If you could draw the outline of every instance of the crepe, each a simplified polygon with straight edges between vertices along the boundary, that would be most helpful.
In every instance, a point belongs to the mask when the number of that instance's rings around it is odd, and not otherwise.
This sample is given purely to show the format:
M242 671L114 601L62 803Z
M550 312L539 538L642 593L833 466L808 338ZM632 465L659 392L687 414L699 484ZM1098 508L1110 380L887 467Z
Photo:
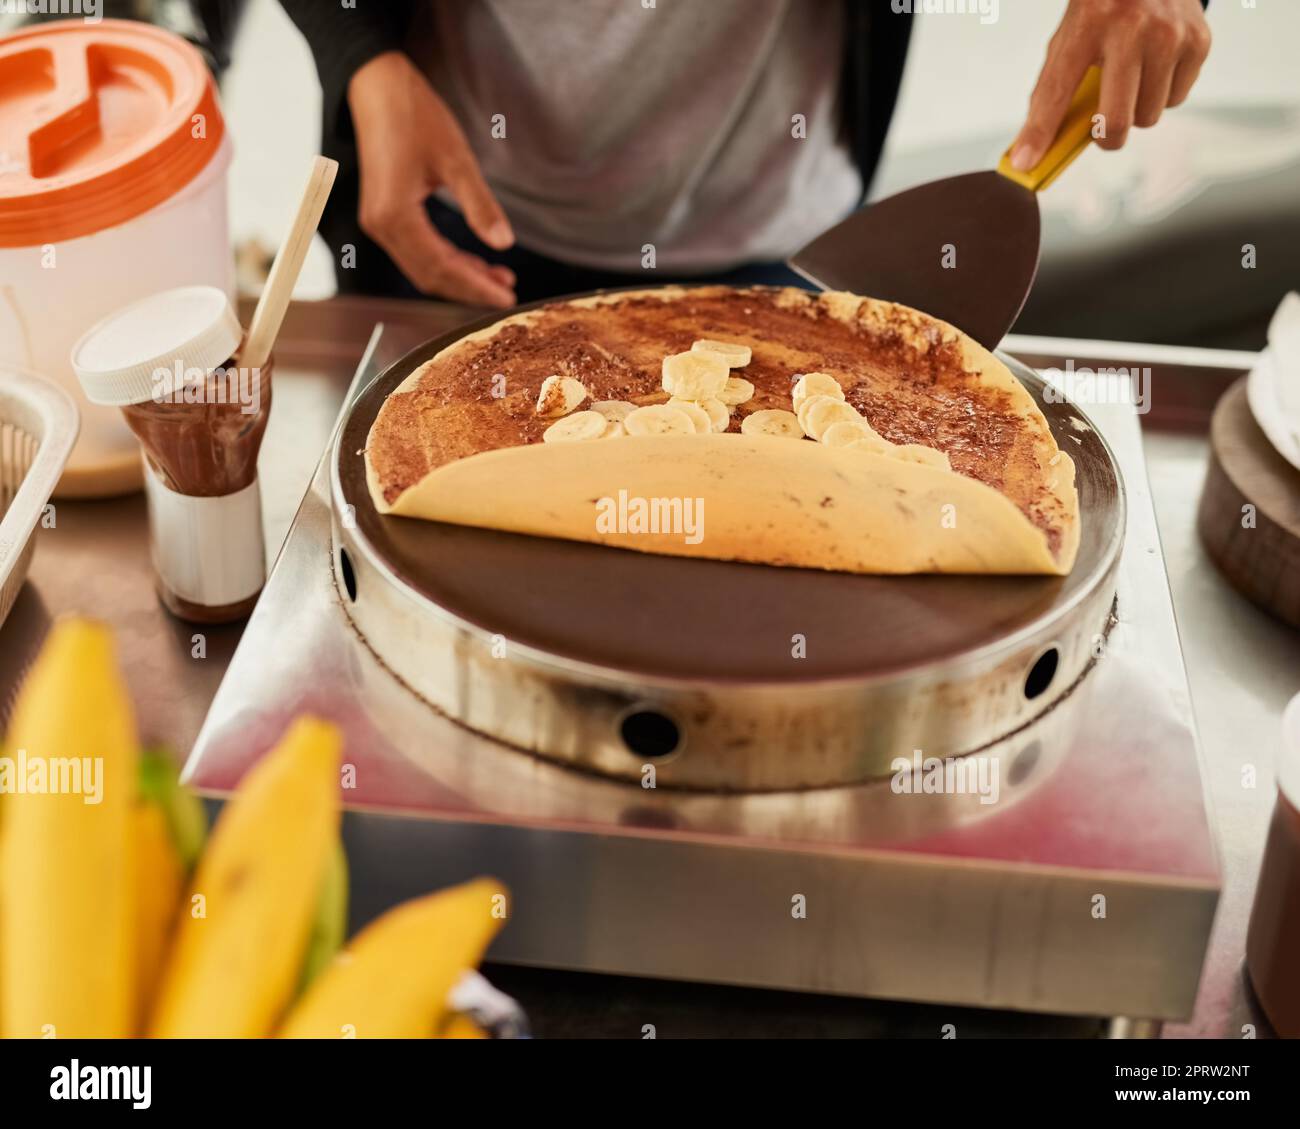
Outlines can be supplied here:
M1057 446L1034 400L1003 363L954 327L907 307L844 293L714 286L621 292L551 304L517 314L458 341L412 372L384 403L369 433L365 455L370 497L383 514L592 542L647 552L866 573L1068 573L1080 540L1073 462ZM701 433L620 435L577 442L542 442L546 431L579 431L578 413L613 400L637 406L665 404L664 361L703 341L748 348L753 356L730 374L754 385L752 396L718 419L716 403L694 417ZM827 374L848 407L823 411L826 420L859 418L880 439L848 446L741 432L754 412L791 411L799 374ZM711 412L725 432L697 422Z

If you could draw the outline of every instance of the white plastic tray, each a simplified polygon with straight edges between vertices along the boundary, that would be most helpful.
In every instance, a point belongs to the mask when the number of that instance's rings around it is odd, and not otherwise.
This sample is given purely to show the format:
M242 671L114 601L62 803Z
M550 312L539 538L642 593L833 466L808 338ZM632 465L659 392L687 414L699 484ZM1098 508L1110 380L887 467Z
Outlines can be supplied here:
M33 533L58 482L78 434L80 413L69 395L51 382L24 371L5 368L0 369L0 626L4 622L24 580L34 547Z

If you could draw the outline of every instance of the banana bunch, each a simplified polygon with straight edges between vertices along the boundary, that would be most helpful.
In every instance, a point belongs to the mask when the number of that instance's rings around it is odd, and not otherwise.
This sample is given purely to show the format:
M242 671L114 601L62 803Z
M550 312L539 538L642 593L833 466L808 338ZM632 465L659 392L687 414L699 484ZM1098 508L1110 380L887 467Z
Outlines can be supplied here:
M422 1037L482 1037L479 1026L447 1002L479 960L505 917L505 891L492 879L480 879L403 904L375 920L346 947L347 869L339 838L341 735L328 722L301 717L246 774L207 838L202 806L177 783L169 757L139 752L131 703L105 626L76 619L57 623L21 690L0 760L0 1034L6 1037Z

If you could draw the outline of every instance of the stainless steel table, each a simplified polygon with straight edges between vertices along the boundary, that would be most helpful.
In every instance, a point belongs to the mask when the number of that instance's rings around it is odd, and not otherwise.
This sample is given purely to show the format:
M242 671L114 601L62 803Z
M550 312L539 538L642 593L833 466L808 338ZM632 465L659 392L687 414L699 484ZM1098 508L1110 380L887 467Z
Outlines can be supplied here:
M1250 354L1013 337L1005 347L1033 364L1057 364L1067 355L1077 363L1151 366L1153 395L1145 436L1150 475L1205 759L1205 772L1223 853L1224 888L1195 1016L1167 1034L1241 1037L1243 1024L1264 1024L1239 971L1247 918L1273 794L1273 761L1278 749L1280 709L1300 687L1300 635L1256 611L1222 582L1196 541L1194 516L1204 471L1209 408L1221 390L1250 363ZM149 559L143 498L137 496L105 502L57 503L55 527L41 533L31 578L0 634L0 702L6 702L53 616L70 611L94 615L114 626L145 739L165 743L183 758L199 729L241 632L239 626L203 630L172 620L156 602ZM439 304L339 298L293 308L278 350L276 401L260 465L269 553L280 545L324 445L354 367L375 322L384 321L383 360L477 312ZM659 1010L669 1007L685 1033L933 1034L932 1008L687 985L657 985L606 977L500 968L493 975L526 1002L541 1034L638 1034L637 1001L652 996ZM1078 1021L977 1013L964 1019L964 1032L1085 1034L1095 1030ZM1243 764L1257 767L1257 786L1243 788Z

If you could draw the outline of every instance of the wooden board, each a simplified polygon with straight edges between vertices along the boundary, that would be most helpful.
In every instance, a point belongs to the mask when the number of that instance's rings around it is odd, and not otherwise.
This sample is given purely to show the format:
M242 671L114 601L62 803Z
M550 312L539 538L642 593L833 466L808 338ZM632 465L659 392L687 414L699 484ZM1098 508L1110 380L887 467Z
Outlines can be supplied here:
M1300 473L1276 451L1253 418L1246 397L1246 380L1243 376L1224 394L1212 418L1210 463L1198 513L1198 531L1208 554L1232 585L1254 603L1290 625L1300 628Z

